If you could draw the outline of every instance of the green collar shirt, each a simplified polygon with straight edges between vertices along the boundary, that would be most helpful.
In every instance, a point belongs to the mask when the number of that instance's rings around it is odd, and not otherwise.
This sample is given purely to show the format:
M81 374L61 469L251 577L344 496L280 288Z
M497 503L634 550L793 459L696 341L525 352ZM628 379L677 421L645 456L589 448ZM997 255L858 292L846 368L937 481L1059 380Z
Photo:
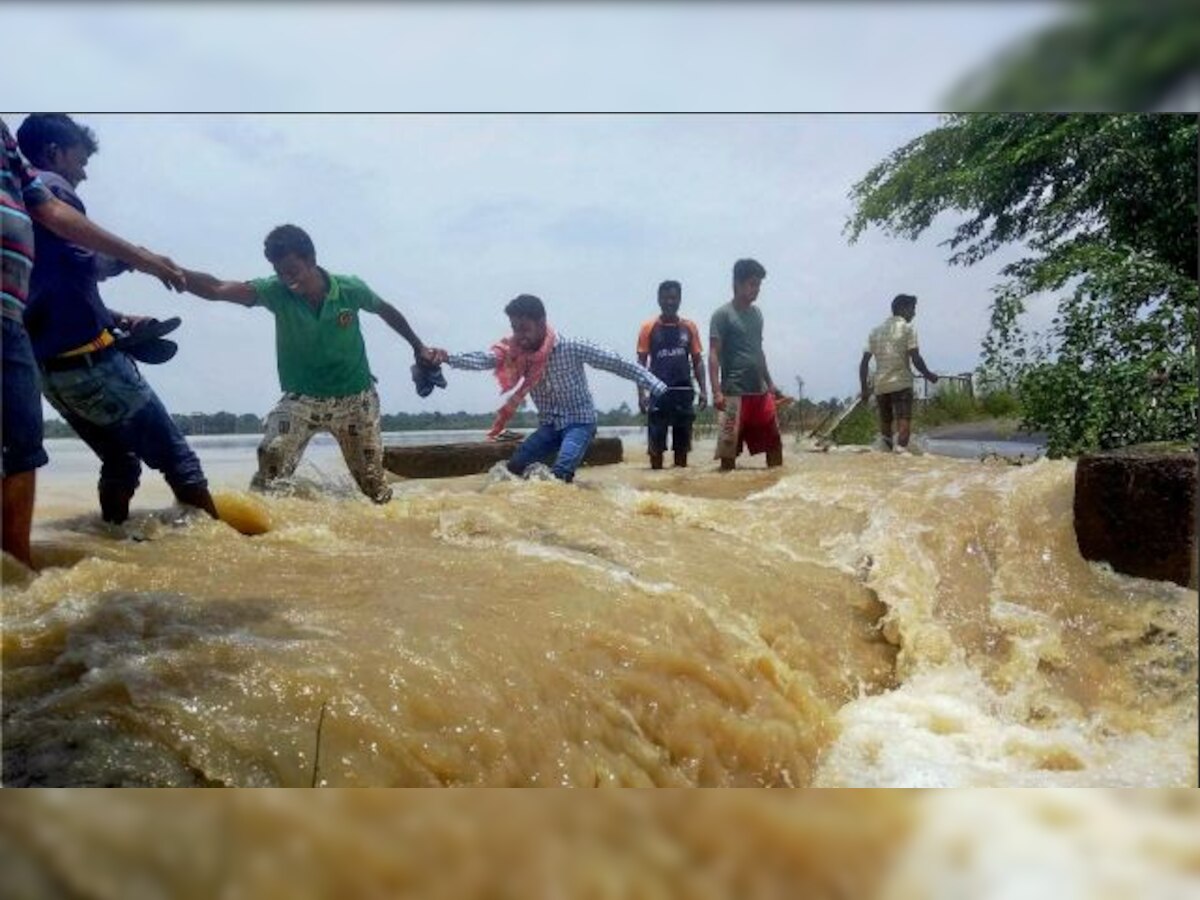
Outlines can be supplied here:
M281 388L285 392L321 397L349 396L367 390L373 383L359 321L359 311L379 312L381 300L362 280L355 277L325 273L329 285L328 292L316 310L303 296L293 293L275 276L251 281L256 293L256 305L267 308L275 317L277 365Z

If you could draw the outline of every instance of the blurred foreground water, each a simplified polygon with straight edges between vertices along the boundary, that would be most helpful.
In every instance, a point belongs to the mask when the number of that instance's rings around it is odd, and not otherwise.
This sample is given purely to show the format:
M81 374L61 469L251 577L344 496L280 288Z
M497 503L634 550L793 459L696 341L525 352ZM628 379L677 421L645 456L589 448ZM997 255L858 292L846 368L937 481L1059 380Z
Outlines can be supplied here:
M1185 900L1200 890L1200 802L1195 791L1049 790L981 791L629 792L389 791L154 792L61 791L9 792L0 808L0 860L5 897L32 900L68 897L107 900L378 897L397 898L811 898L815 900L1006 900Z

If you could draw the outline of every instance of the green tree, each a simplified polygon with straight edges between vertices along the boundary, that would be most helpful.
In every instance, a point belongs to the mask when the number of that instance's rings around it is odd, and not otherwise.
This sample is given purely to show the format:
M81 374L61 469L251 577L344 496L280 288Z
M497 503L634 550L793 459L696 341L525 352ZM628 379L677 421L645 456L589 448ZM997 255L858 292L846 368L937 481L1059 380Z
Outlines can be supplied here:
M1139 3L1126 0L1092 0L1073 3L1066 15L1034 37L1010 48L956 86L948 101L947 108L990 110L1051 110L1068 108L1092 110L1194 110L1200 82L1200 10L1195 0L1153 0Z
M942 125L892 153L850 191L856 208L846 227L852 243L870 226L915 240L944 212L963 216L947 240L950 264L971 265L1007 245L1021 245L1028 254L1001 270L1006 280L995 289L980 376L987 387L1019 387L1027 425L1048 431L1052 456L1154 440L1194 440L1196 427L1197 233L1197 119L1179 115L1046 115L979 114L947 116ZM1032 343L1020 320L1030 295L1064 291L1049 333Z

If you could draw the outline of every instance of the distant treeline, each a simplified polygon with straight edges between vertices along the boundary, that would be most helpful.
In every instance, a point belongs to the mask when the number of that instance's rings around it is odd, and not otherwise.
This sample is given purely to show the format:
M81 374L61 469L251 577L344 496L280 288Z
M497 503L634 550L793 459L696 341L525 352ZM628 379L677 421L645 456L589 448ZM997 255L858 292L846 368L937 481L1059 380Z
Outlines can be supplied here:
M381 425L383 431L484 430L490 428L495 417L495 412L475 413L461 411L451 413L431 412L382 414ZM214 413L173 414L173 418L185 435L262 434L264 418L250 413L237 414L222 411ZM604 426L644 425L644 418L625 402L618 407L598 414L598 424ZM72 437L76 434L64 421L49 418L45 424L45 435L49 438ZM537 423L535 412L525 410L517 413L509 424L510 428L535 428Z
M952 392L940 392L935 401L918 403L914 422L918 431L927 426L983 418L1012 418L1020 416L1020 403L1012 393L998 392L975 398ZM380 417L385 432L455 430L487 430L494 420L494 413L470 413L460 411L452 413L429 412L384 414ZM216 413L174 414L173 418L186 435L260 434L263 430L263 419L251 413L235 414L223 411ZM805 397L784 409L780 415L780 428L786 433L807 432L827 421L855 400L852 396L815 402ZM864 408L846 421L836 434L841 443L869 442L874 435L874 411ZM625 402L617 407L597 414L600 426L643 426L646 418ZM711 437L715 427L715 412L711 406L696 416L696 436ZM61 420L52 419L45 422L45 433L48 438L75 437L73 430ZM536 412L522 409L509 423L509 428L528 429L536 427Z

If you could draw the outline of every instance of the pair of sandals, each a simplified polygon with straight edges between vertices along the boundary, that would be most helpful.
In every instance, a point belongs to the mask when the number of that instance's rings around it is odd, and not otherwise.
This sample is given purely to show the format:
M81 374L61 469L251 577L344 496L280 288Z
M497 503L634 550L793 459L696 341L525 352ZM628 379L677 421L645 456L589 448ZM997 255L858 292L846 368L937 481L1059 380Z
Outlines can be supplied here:
M439 364L431 364L421 361L417 361L411 367L412 378L418 395L423 398L432 393L435 387L442 388L447 388L447 381Z
M153 364L163 363L173 358L179 347L174 341L165 339L164 336L175 330L182 322L178 316L166 320L150 319L140 320L126 329L115 330L116 338L113 347L141 362Z

